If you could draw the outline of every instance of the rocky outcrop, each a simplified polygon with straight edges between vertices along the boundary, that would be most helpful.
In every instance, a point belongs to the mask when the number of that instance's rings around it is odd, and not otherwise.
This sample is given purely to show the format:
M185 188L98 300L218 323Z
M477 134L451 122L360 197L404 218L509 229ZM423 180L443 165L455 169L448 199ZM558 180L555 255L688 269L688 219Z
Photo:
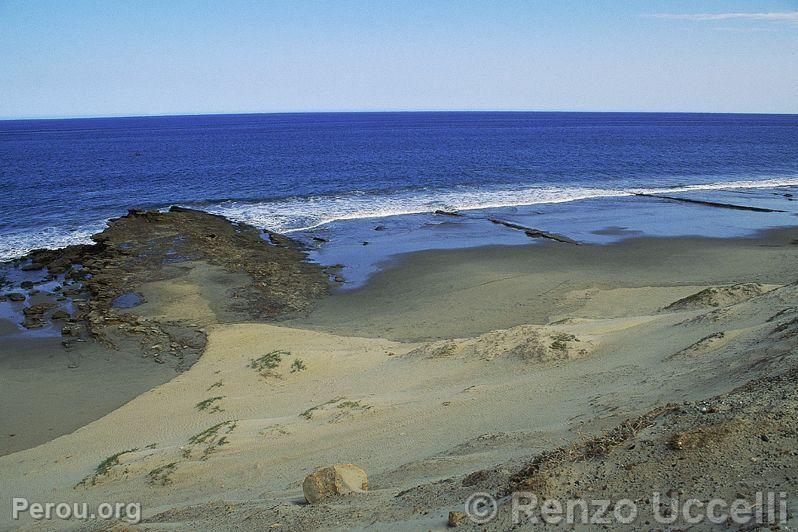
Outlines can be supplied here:
M513 229L522 231L531 238L540 238L552 240L562 243L578 244L578 242L566 236L547 232L513 223L503 220L492 218L488 219L492 223Z
M42 294L54 301L72 303L74 311L70 319L67 347L81 339L93 339L113 348L132 336L141 344L144 355L163 362L165 354L172 354L178 369L188 367L184 360L195 360L205 344L197 338L197 326L178 316L155 320L136 315L136 308L121 308L119 301L149 282L178 279L191 269L184 264L205 263L234 275L240 282L230 289L230 297L221 302L224 311L241 316L241 321L252 319L272 319L307 312L313 300L328 292L328 279L319 266L307 262L304 250L295 242L285 237L200 211L173 207L167 212L132 210L125 216L111 220L105 230L93 236L94 244L73 246L56 250L36 250L16 262L16 268L32 263L47 269L43 282L64 275L57 294ZM25 310L27 327L41 327L46 315L37 305ZM38 284L28 280L20 285L22 289L34 289ZM25 301L25 294L8 294L12 301ZM63 319L69 317L59 313L52 318Z
M633 193L633 195L640 197L645 197L661 199L674 202L679 202L688 203L712 207L729 209L771 213L786 212L782 210L758 207L744 205L732 204L687 198L645 193Z

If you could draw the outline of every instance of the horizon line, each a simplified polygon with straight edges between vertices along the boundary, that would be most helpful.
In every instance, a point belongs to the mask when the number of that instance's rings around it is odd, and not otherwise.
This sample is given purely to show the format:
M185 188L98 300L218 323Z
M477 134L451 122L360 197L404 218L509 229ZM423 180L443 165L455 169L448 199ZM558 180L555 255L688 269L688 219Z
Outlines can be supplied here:
M0 122L51 120L107 119L120 118L154 118L187 117L242 116L272 115L333 114L413 114L436 113L564 113L577 114L581 113L608 114L692 114L719 115L755 115L788 116L798 115L798 112L729 111L662 111L620 110L584 110L562 109L396 109L370 110L322 110L219 112L181 113L125 114L95 115L61 115L17 117L0 117Z

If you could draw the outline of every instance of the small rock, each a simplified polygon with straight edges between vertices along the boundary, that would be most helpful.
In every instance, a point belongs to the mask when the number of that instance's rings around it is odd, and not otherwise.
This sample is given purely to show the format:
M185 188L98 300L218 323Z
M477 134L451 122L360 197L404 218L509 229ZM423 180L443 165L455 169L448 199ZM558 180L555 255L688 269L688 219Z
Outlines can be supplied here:
M20 283L20 287L23 289L29 289L33 288L34 284L32 281L24 281Z
M467 517L464 512L454 511L450 511L448 517L448 521L447 523L449 527L456 527L460 525L463 520Z
M64 320L69 318L71 316L66 311L62 310L55 310L51 316L52 319L57 320Z
M23 314L27 317L39 317L45 313L48 310L56 306L54 303L42 303L33 305L23 310Z
M10 293L8 294L7 295L8 299L13 302L18 302L25 301L26 297L24 294L20 293Z
M35 271L43 269L44 267L43 265L36 263L30 263L32 264L28 264L21 267L20 268L21 271Z
M303 492L308 503L315 504L336 496L352 493L361 493L368 490L368 481L366 473L360 468L353 464L337 464L332 466L318 469L306 477L303 482Z
M62 336L71 337L76 337L80 336L80 327L75 325L70 324L63 327L62 326L61 333Z

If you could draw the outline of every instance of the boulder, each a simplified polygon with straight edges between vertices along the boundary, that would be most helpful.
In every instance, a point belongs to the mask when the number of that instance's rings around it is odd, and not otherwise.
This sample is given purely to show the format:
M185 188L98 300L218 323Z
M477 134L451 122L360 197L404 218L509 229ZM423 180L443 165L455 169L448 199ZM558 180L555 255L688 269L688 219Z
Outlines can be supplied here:
M368 490L368 481L366 473L360 468L353 464L337 464L324 468L318 469L306 477L303 483L303 492L308 503L315 504L342 495L353 493L361 493Z

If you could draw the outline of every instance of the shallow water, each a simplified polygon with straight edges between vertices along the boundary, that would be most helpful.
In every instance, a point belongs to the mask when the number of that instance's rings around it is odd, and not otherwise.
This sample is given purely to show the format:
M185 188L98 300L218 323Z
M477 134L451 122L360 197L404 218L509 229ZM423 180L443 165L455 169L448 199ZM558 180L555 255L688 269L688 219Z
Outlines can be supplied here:
M532 211L556 212L558 202L571 202L564 219L579 218L589 204L575 200L607 197L610 202L628 196L630 189L668 191L789 185L798 184L798 116L604 113L330 113L306 114L195 116L21 121L0 121L0 248L0 259L13 258L35 247L56 247L88 240L89 235L102 229L108 218L124 214L130 207L163 208L176 204L200 208L272 230L291 231L317 226L327 230L349 220L405 213L428 213L438 209L478 209L538 205Z
M127 292L120 295L113 299L110 305L114 308L124 309L133 308L141 304L143 301L142 297L138 294L134 292Z
M494 245L521 245L538 244L551 241L529 237L522 231L491 223L489 219L499 219L523 226L566 236L583 244L609 244L627 238L641 236L665 237L678 236L695 236L728 238L750 236L761 230L795 225L798 220L798 204L785 195L798 194L798 187L782 187L775 189L706 191L672 194L681 197L780 210L785 212L755 212L637 197L598 198L569 203L544 204L462 212L458 217L430 214L389 217L377 219L340 221L315 230L295 233L312 248L310 259L326 265L343 265L339 272L345 279L341 289L358 288L393 257L405 253L434 249L452 249ZM312 236L321 236L329 241L321 243L312 240Z

